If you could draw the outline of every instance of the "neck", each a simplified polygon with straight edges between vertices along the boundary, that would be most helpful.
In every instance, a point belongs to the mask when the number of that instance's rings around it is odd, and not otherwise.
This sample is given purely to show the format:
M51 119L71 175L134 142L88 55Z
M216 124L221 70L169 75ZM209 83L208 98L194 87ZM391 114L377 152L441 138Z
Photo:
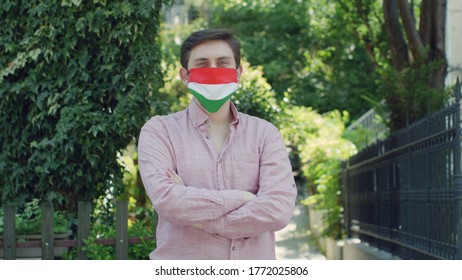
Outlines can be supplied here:
M230 104L231 100L227 100L223 105L217 112L213 113L211 113L204 109L200 103L200 102L196 101L199 106L204 110L209 117L212 124L221 125L227 125L231 123L233 119L233 117Z

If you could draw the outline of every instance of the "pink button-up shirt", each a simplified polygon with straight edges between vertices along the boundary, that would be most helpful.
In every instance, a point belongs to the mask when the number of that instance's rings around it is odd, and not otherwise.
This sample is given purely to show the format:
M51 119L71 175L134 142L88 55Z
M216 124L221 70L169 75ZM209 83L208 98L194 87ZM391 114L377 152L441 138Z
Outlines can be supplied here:
M275 237L274 232L285 227L292 216L296 197L296 189L285 145L276 127L267 121L238 112L231 102L231 108L234 120L230 125L230 133L219 153L208 133L209 117L192 98L190 106L186 110L165 116L155 116L148 121L141 130L138 148L138 157L141 176L148 195L159 216L157 231L157 247L149 256L153 259L275 259ZM186 186L175 184L166 174L167 167L175 170ZM257 199L245 203L243 190L257 194Z

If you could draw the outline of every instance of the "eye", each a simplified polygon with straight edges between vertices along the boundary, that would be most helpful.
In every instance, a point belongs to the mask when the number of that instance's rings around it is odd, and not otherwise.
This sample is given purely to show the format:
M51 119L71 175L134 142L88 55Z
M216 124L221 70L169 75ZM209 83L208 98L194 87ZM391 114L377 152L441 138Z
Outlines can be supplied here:
M225 67L229 65L229 61L225 60L226 61L220 61L219 64L220 66Z

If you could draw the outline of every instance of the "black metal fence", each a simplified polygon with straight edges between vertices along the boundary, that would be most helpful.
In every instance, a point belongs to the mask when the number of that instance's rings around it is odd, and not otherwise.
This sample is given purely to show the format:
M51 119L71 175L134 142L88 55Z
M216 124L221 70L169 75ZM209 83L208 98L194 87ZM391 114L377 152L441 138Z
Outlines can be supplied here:
M461 97L460 84L458 80L454 93L454 101L448 106L377 143L364 149L346 162L343 171L343 179L345 211L344 219L348 237L356 237L367 243L405 259L462 259L462 189L460 101Z

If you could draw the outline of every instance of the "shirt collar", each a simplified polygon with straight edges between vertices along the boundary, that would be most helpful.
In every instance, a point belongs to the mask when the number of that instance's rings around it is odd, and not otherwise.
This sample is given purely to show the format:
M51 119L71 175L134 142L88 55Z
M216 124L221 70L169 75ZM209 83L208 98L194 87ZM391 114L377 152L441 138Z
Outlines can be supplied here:
M231 105L231 110L233 117L233 121L230 123L233 125L237 126L237 125L239 122L239 117L237 109L233 102L231 100L230 107Z
M201 125L205 122L209 120L209 117L197 103L198 101L194 98L192 98L188 109L191 120L194 126L197 127ZM231 125L235 125L236 126L239 122L239 117L237 109L232 101L230 104L231 108L231 112L233 117L233 122L232 120Z

